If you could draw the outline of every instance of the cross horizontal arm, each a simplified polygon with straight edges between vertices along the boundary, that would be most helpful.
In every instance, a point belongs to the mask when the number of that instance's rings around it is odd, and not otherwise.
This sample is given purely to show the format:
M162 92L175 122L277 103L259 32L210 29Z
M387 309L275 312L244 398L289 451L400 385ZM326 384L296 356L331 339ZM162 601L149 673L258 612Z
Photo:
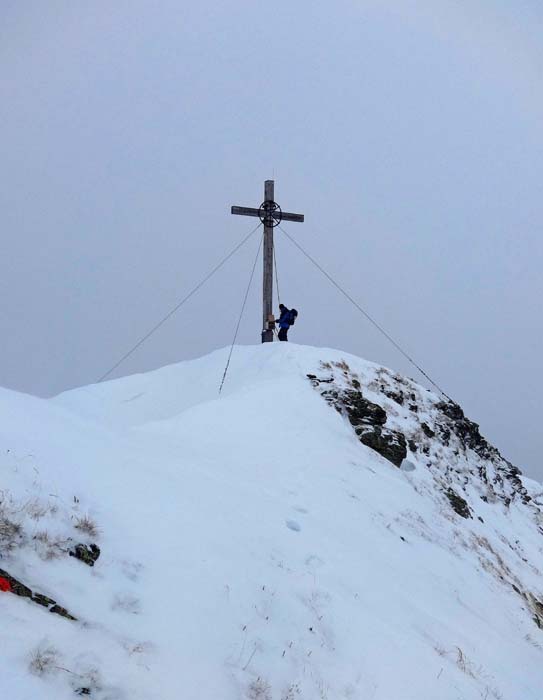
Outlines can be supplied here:
M281 219L285 221L300 222L304 222L304 215L300 214L291 213L285 212L281 212Z
M231 213L237 215L243 215L248 216L259 217L261 213L259 209L254 208L235 206L231 206ZM286 212L281 212L280 218L285 221L300 222L304 222L304 215Z
M236 206L231 206L231 214L250 216L259 217L259 209L253 208L244 207Z

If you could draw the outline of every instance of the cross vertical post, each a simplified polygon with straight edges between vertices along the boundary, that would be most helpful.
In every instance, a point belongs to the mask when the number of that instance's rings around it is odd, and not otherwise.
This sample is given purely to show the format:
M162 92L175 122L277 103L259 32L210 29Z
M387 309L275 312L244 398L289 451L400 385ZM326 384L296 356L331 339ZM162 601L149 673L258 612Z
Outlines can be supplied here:
M262 342L273 342L273 332L274 324L271 328L269 323L274 323L269 319L273 314L273 266L274 262L273 249L274 244L273 231L273 225L271 217L265 217L263 224L264 228L263 249L263 309ZM274 202L274 180L266 180L264 188L264 202Z
M263 317L261 336L262 343L273 342L275 324L273 314L273 277L274 255L274 242L273 229L283 221L304 222L304 215L284 212L274 200L274 180L266 180L264 186L264 200L258 209L254 208L235 206L231 207L231 214L259 217L264 227L263 242Z

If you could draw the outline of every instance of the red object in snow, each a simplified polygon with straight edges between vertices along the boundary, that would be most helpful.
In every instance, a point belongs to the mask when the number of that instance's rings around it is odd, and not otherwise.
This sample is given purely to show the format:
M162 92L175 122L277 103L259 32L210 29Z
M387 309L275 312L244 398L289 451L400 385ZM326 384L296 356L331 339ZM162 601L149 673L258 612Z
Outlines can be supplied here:
M6 578L2 577L0 577L0 591L6 592L10 592L12 591L12 587L10 583Z

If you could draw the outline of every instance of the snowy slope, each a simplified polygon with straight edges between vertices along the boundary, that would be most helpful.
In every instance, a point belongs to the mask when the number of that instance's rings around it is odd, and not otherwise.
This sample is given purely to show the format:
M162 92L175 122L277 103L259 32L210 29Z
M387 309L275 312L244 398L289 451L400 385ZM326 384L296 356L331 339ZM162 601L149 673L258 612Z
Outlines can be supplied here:
M24 598L0 593L2 628L1 687L10 698L60 700L84 693L97 700L236 700L355 699L396 700L471 699L541 700L543 684L543 575L543 530L541 486L514 474L500 456L446 433L448 422L437 396L390 371L338 351L279 344L236 348L222 396L217 395L227 349L194 361L65 393L50 402L6 391L0 393L1 505L4 521L21 525L16 536L0 538L0 568L66 608L78 621L67 620ZM353 389L386 411L386 428L406 435L408 455L401 469L361 442L340 401ZM92 568L65 553L76 542L99 544L101 556ZM450 493L465 507L465 518L454 510ZM80 529L90 521L96 523L98 534Z

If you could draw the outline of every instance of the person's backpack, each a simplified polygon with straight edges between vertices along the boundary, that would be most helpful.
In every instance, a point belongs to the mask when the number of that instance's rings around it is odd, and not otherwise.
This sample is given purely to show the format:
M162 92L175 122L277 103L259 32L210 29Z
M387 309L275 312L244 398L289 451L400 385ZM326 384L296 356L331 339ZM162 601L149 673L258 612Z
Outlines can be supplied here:
M288 322L290 326L294 325L296 319L298 315L298 311L294 308L290 310L288 318Z

